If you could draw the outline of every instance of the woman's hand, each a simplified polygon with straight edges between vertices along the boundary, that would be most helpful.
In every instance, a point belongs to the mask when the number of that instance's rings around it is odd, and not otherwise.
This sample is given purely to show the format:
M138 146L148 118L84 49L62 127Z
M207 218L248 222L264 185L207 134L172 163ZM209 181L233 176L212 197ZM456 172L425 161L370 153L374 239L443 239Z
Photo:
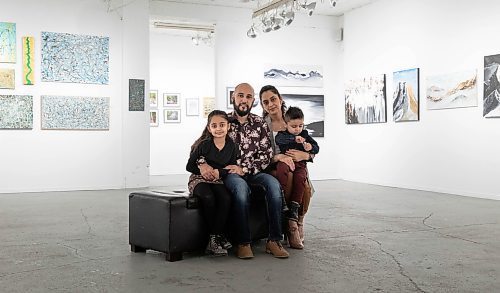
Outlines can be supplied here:
M278 154L275 156L276 160L284 163L287 164L291 171L294 171L295 167L295 165L293 161L292 157L289 156L284 154Z
M285 154L293 159L293 161L298 161L309 160L310 158L310 157L309 153L303 151L297 150L288 150Z
M240 166L234 165L229 165L224 168L224 169L229 170L227 171L231 174L237 174L241 176L243 176L245 175L242 168Z

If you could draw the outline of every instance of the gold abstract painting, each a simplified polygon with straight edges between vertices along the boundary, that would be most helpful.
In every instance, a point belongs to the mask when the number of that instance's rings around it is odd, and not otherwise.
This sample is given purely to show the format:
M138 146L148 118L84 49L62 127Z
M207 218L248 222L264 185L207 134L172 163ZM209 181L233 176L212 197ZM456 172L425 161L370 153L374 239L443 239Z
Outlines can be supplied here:
M0 88L7 89L14 89L15 87L15 73L14 69L0 69Z
M34 37L22 37L22 54L23 58L22 65L23 69L22 74L23 85L34 85Z

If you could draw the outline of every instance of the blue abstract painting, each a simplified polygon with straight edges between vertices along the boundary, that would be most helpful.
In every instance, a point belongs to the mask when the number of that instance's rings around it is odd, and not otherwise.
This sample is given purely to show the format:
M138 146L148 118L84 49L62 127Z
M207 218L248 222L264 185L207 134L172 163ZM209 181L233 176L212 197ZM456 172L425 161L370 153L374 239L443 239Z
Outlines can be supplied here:
M0 95L0 129L33 129L33 97L25 95Z
M109 38L105 37L48 32L42 32L41 48L41 69L42 81L47 82L63 82L74 83L97 84L108 84L109 80Z
M41 96L41 117L42 129L71 130L109 130L109 116L110 106L108 97L80 97L58 96Z
M0 62L7 63L16 63L16 23L0 22Z

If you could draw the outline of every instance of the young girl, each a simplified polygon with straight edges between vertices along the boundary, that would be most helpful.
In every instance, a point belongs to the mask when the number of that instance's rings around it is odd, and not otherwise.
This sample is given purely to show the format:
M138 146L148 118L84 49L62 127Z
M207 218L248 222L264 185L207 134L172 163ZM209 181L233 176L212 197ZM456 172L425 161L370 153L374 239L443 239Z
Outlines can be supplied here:
M229 127L228 115L224 112L219 110L214 110L208 116L207 124L201 136L194 143L191 147L190 157L186 166L186 170L192 173L189 179L188 186L190 193L200 199L202 206L202 211L207 224L210 236L206 251L207 254L218 256L227 255L227 249L231 248L231 245L223 235L223 233L228 215L231 202L231 195L225 187L222 181L229 172L223 168L229 165L236 165L239 154L239 150L236 145L227 135Z

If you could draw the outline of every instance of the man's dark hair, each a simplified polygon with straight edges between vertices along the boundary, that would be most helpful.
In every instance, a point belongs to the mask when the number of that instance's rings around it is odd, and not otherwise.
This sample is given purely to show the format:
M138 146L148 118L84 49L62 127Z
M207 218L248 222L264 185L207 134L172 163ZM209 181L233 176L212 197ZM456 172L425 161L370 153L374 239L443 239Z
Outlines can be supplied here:
M284 116L285 122L289 122L291 120L300 119L304 119L304 115L301 109L300 108L291 106L292 107L289 107Z

